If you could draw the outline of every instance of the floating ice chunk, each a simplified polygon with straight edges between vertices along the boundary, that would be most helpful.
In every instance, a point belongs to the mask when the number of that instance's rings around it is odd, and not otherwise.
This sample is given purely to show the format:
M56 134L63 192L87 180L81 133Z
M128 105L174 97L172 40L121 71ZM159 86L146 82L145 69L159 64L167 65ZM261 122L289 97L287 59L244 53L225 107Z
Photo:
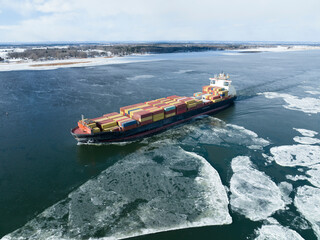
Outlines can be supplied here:
M255 169L252 164L249 157L245 156L239 156L232 159L231 167L234 173L230 182L230 192L231 190L230 202L232 209L244 215L248 218L254 221L262 220L272 215L276 211L284 208L286 204L284 200L283 192L286 192L286 197L290 188L290 184L284 183L282 185L282 191L280 189L266 174Z
M302 135L306 137L313 137L318 134L318 132L311 130L296 128L292 128L297 131Z
M312 144L316 144L320 143L320 139L309 137L301 137L297 136L293 138L294 141L298 143L304 144L308 144L308 145Z
M272 224L274 225L263 225L256 233L258 236L254 239L257 240L267 240L265 239L272 240L289 240L287 239L294 240L303 240L303 238L295 231L277 224Z
M294 200L294 203L297 208L298 211L310 222L314 231L318 238L320 238L320 210L319 212L320 206L320 189L309 186L303 186L298 188L297 193Z
M288 204L292 203L292 199L289 196L293 189L293 188L292 184L291 184L287 182L281 182L278 186L282 194L282 198L286 204Z
M308 181L313 185L316 187L320 188L320 164L315 164L317 165L313 165L311 169L306 172L307 175L309 175Z
M299 98L295 96L293 96L289 94L284 94L273 92L266 92L262 94L267 98L273 99L274 98L281 98L289 105L284 105L285 108L292 110L303 111L301 112L316 114L320 112L320 99L308 97L304 98Z
M320 146L302 145L283 145L285 146L274 147L270 149L271 154L272 154L274 159L277 163L278 164L282 166L287 166L291 167L296 166L310 166L316 164L320 162Z
M266 159L267 163L270 163L274 160L273 157L268 155L264 153L262 153L262 156Z
M274 225L279 224L279 223L275 218L269 217L265 220L266 223Z
M293 175L286 175L286 178L289 180L295 181L302 180L307 180L309 179L305 176L299 175L291 176Z
M177 146L170 145L168 141L162 140L141 149L134 153L129 155L100 174L97 178L90 180L74 191L64 200L49 208L21 228L7 236L13 239L48 239L52 238L61 239L113 238L118 239L169 230L210 225L230 224L232 220L228 210L228 198L217 171L202 157L194 153L187 152Z

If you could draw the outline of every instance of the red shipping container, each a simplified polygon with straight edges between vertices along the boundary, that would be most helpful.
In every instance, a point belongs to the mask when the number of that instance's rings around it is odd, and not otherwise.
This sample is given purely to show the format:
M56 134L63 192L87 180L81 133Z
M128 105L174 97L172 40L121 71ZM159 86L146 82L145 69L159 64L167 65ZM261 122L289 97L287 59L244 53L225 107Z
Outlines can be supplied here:
M164 110L160 108L156 110L153 110L152 113L154 115L164 113Z
M167 97L169 99L174 100L176 98L181 98L179 96L175 95Z
M199 103L199 105L198 103L196 107L199 108L203 107L205 105L203 103Z
M120 113L114 112L112 113L105 114L102 116L107 117L117 115Z
M123 118L115 119L115 120L117 123L124 120L129 120L131 119L125 116L121 117Z
M190 111L196 109L198 107L194 106L196 107L189 108L188 111Z
M146 110L154 108L153 106L149 106L147 107L143 107L140 109Z
M151 113L147 111L142 110L140 111L135 112L134 111L133 116L141 119L152 116L152 113Z
M186 112L187 111L186 107L185 109L180 109L178 110L177 108L177 114L181 114Z
M135 124L133 125L131 125L127 127L121 127L122 132L123 131L126 131L137 127L139 125Z
M165 114L169 114L177 112L176 111L176 109L172 109L174 110L166 111Z
M161 108L169 106L168 104L162 103L158 105L155 105L156 107Z
M97 124L103 124L113 122L115 121L111 119L105 119L107 120L97 121L96 120Z
M92 121L97 122L102 119L108 118L104 116L100 116L102 117L99 117L91 119Z

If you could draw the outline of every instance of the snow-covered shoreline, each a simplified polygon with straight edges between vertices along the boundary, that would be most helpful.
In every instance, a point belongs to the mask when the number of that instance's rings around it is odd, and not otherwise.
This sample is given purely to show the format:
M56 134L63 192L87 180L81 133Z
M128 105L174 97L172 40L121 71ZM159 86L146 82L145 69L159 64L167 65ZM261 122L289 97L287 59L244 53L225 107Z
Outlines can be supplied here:
M111 57L113 58L105 57L97 57L95 58L76 58L64 60L60 60L38 61L21 61L5 63L0 63L0 72L5 71L33 70L51 70L60 68L81 67L89 67L102 65L115 64L120 64L134 62L143 61L147 60L138 60L135 58L130 59L130 57Z
M234 50L232 51L241 52L279 52L296 51L315 50L320 50L320 46L301 45L287 46L277 45L279 46L271 47L260 47L256 48L240 49Z
M120 57L116 56L112 57L106 57L84 58L76 58L61 60L35 61L29 60L11 59L4 62L0 62L0 72L7 71L32 70L51 70L60 68L79 67L84 67L114 64L121 64L134 62L145 61L150 61L145 59L138 60L137 57L141 56L150 55L148 54L133 54L124 57ZM280 52L297 51L316 50L320 50L320 46L299 45L291 46L283 46L279 45L274 47L263 47L242 49L228 50L229 51L240 53L257 52ZM0 49L1 56L5 58L5 51L9 49ZM22 48L18 48L13 51L22 51Z

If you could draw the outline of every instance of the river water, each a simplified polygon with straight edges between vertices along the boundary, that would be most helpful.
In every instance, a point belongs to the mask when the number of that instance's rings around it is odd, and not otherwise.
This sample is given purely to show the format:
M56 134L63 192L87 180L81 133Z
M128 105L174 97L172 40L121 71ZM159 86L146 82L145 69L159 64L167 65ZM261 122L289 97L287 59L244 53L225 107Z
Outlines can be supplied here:
M138 239L266 239L320 239L320 140L320 50L304 51L248 53L223 52L184 53L127 57L126 63L110 65L48 70L32 70L0 72L0 235L5 239L108 239L134 237ZM238 99L233 106L213 116L205 116L157 135L136 142L104 145L77 145L70 133L82 114L90 118L118 110L123 106L172 95L190 96L209 83L208 78L221 71L229 73L238 92Z

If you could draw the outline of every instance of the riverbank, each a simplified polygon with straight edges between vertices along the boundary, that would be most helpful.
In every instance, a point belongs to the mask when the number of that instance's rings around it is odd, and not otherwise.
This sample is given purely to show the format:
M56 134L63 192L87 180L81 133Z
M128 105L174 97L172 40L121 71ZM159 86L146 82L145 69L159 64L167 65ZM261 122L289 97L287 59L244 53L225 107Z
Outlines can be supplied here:
M59 68L80 67L84 67L104 65L115 64L127 63L141 61L152 61L141 57L151 55L146 53L147 54L132 54L125 56L98 57L88 58L74 58L63 60L32 61L32 60L11 60L7 62L0 62L0 71L8 71L31 70L51 70ZM244 54L266 52L282 52L295 51L316 50L320 50L320 46L297 45L295 46L280 46L268 47L255 47L242 49L222 50L216 50L213 52L218 52L225 55ZM151 54L160 56L163 55L159 53L157 54ZM165 54L172 54L170 53L162 53ZM182 55L185 52L181 52Z

